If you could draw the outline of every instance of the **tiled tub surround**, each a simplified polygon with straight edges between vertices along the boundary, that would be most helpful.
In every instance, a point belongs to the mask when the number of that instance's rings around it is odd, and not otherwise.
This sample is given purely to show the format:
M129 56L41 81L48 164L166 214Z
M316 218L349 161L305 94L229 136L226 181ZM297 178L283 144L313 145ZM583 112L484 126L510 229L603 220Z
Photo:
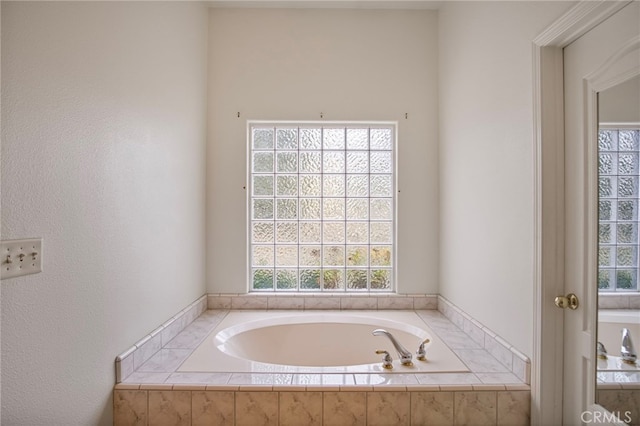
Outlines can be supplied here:
M163 347L168 347L169 343L174 341L177 335L181 333L188 325L192 329L196 329L204 323L209 324L206 320L201 321L199 317L207 310L207 301L206 294L195 301L136 343L130 348L116 357L115 365L116 369L116 383L120 383L160 351ZM185 339L184 335L181 339Z
M460 329L480 348L482 348L490 354L512 373L521 381L528 384L530 383L531 369L531 363L528 357L523 354L499 336L454 305L442 296L438 296L438 310L448 319ZM442 337L451 348L451 340L455 339L455 334L449 334Z
M438 295L408 294L368 293L359 294L351 293L291 293L257 292L245 294L207 294L208 309L239 310L243 309L260 310L270 309L321 310L436 310L438 305Z
M627 411L631 420L628 424L632 426L640 426L640 383L631 384L627 383L625 387L621 387L621 384L611 383L602 384L598 383L596 391L596 402L611 412L617 413L621 413L620 417L624 420Z
M228 425L374 425L471 424L528 425L530 421L530 388L442 314L432 309L417 312L470 369L468 373L393 374L330 374L182 373L175 370L180 365L225 315L227 311L208 310L114 389L114 417L116 425L209 424Z
M244 302L251 297L239 295L208 295L209 309L216 308L218 303L248 307L254 302L276 309L316 309L321 306L336 310L336 305L343 309L376 309L382 309L394 306L429 306L429 310L417 309L417 313L469 368L469 373L385 374L296 374L242 373L182 373L175 370L227 314L227 309L206 311L119 383L114 388L114 425L208 424L223 425L380 425L467 424L530 425L530 389L528 385L529 367L512 372L515 363L507 364L504 350L500 361L490 354L496 350L490 339L513 355L511 347L476 322L471 323L477 328L465 327L465 320L474 321L443 299L439 300L441 307L455 322L436 310L438 296L411 295L391 296L379 303L383 297L355 296L285 296L281 301L269 296L258 295L252 302ZM478 328L490 343L480 342Z
M616 293L598 293L598 305L599 309L633 309L640 310L640 292L632 293L625 293L620 292Z

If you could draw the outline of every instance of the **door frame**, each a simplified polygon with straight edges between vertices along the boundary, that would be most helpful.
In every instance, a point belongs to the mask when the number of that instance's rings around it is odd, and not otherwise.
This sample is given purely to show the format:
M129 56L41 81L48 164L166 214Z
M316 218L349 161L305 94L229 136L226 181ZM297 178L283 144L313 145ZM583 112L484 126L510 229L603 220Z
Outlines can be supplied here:
M571 43L630 3L631 1L601 1L581 1L554 22L533 40L533 58L534 184L534 272L534 339L531 375L531 421L532 425L551 424L562 424L563 364L563 312L553 304L554 296L564 294L564 127L563 48Z

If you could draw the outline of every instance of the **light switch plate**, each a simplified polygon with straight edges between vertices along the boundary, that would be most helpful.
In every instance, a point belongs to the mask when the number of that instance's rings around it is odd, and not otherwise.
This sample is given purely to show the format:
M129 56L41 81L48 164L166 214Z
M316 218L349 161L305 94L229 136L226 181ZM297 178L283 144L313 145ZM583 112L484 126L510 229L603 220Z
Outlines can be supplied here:
M12 240L1 241L0 258L0 279L6 279L25 275L38 273L42 271L42 238L34 238L30 239Z

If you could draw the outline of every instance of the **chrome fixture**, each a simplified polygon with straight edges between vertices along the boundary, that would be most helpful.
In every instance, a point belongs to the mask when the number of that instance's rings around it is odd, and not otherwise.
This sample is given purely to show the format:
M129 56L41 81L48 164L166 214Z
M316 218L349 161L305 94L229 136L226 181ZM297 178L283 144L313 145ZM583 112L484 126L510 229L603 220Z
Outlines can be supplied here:
M389 339L397 351L401 361L401 365L409 366L413 365L412 360L412 354L398 342L392 334L387 331L383 329L376 329L371 333L375 336L384 335L389 338Z
M630 332L628 328L623 328L622 331L621 354L621 357L624 363L635 364L637 358L637 354L634 348L631 338Z
M383 350L376 350L376 354L385 354L382 365L384 369L392 369L393 367L392 362L392 358L388 352Z
M597 342L597 358L605 360L608 358L607 355L607 351L605 347L602 342Z
M422 361L426 361L426 355L425 344L429 343L431 339L425 339L420 345L416 353L417 357L418 360Z

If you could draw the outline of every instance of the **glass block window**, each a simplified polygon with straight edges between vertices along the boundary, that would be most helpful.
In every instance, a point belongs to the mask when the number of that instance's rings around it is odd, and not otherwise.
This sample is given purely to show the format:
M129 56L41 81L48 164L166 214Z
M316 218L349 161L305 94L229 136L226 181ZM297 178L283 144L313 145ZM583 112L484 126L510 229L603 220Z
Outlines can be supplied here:
M598 287L600 291L638 291L639 261L639 249L640 243L638 231L639 225L639 169L640 133L639 129L604 129L599 130L598 147L599 210Z
M270 291L389 292L394 290L395 238L395 126L391 124L369 123L297 124L249 123L250 215L249 287L253 291Z

